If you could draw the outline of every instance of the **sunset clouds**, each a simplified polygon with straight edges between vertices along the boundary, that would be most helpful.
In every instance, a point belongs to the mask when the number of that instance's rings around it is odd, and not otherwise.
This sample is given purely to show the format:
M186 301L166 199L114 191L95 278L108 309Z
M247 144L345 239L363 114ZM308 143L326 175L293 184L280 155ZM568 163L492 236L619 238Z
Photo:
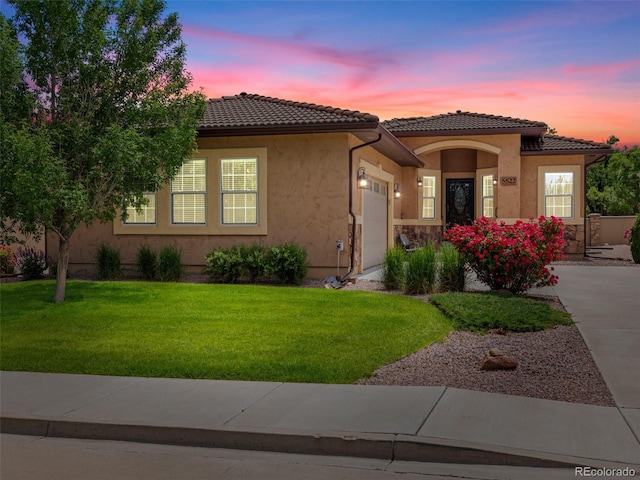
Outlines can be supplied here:
M247 92L366 111L383 119L438 114L458 110L520 117L547 122L561 134L602 141L615 133L625 145L640 144L640 36L636 27L640 24L640 5L636 2L367 2L225 2L206 0L198 1L169 1L168 9L179 13L189 54L188 67L194 77L194 85L212 97Z

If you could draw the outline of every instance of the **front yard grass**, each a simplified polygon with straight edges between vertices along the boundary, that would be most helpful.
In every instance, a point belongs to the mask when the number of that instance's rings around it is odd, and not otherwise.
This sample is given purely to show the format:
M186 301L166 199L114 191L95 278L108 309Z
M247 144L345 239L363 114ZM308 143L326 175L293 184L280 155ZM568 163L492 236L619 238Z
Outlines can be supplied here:
M509 294L487 293L470 293L450 292L431 296L429 300L452 319L455 328L459 330L466 330L483 333L491 329L497 329L518 332L525 332L538 331L558 325L573 325L570 314L553 308L547 303L540 301Z
M0 368L7 370L135 376L331 383L350 383L367 376L380 367L445 337L452 329L452 322L435 307L409 297L368 292L241 285L225 285L137 282L68 282L66 300L61 304L52 304L54 281L35 281L0 285Z

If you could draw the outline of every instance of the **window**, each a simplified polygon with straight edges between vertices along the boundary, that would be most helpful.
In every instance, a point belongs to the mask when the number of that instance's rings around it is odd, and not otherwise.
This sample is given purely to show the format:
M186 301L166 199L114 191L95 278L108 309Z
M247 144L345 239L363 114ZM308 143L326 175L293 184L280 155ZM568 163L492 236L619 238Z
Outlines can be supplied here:
M242 225L258 223L258 158L235 158L231 159L221 158L221 193L222 225Z
M574 176L572 172L560 172L556 173L545 173L544 180L544 216L554 216L560 218L573 218L574 190Z
M423 176L422 179L421 195L422 199L422 205L421 212L422 219L436 219L436 176Z
M147 204L142 206L139 212L135 207L130 205L126 207L126 218L124 221L125 224L156 224L156 193L154 192L143 193L143 198L147 200Z
M494 175L482 175L482 196L481 200L482 216L490 218L495 216L494 203Z
M206 220L206 159L190 159L184 161L176 176L171 182L171 202L172 224L205 224Z

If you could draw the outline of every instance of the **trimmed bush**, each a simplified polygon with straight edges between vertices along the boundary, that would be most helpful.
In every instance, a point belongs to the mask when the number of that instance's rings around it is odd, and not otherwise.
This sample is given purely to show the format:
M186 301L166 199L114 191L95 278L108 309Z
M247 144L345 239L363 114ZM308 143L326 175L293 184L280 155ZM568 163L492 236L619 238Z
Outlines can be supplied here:
M404 283L405 269L404 264L407 256L403 248L397 246L386 251L384 258L383 269L383 279L382 281L385 288L391 290L400 290L404 288Z
M634 263L640 263L640 213L636 218L635 222L631 230L630 238L631 246L631 252Z
M156 276L158 260L158 254L147 245L143 245L138 250L136 254L136 265L143 278L147 280L153 280Z
M438 274L440 291L463 291L466 285L466 280L465 259L459 253L456 248L448 244L441 245L439 260L439 270Z
M242 247L243 265L247 276L247 280L252 283L257 283L262 281L267 273L267 251L265 247L257 244L254 244L248 247Z
M205 271L209 276L211 282L236 283L240 279L243 268L243 261L241 247L235 246L230 249L219 248L214 250L209 254L205 256L206 266Z
M121 275L121 257L118 249L105 244L101 244L96 255L96 259L98 278L102 280L113 280L118 279Z
M275 275L283 284L294 285L300 285L308 270L307 257L306 249L299 246L295 243L287 243L281 246L273 246L268 250L267 257L267 270L271 275Z
M159 280L165 282L174 282L179 281L182 276L182 272L181 253L175 246L166 246L159 253L156 273Z
M21 247L18 251L16 256L18 269L22 275L22 279L27 281L40 279L44 278L44 272L49 264L48 259L44 252L31 247Z
M406 294L425 294L433 291L436 279L437 268L436 263L436 255L434 246L430 243L416 250L407 256L407 264L404 281L404 290Z

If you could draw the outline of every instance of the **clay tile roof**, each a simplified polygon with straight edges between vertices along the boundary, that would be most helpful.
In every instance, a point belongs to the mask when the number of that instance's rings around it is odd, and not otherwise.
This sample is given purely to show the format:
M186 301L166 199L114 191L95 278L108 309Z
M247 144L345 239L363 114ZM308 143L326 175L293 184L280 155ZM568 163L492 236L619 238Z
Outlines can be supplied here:
M540 138L522 137L521 142L521 152L524 154L565 153L609 153L613 152L611 145L587 140L574 138L555 135L546 135Z
M393 119L383 122L383 126L395 134L401 136L408 133L435 134L445 134L498 133L509 131L519 132L530 131L541 134L545 132L547 128L546 123L516 118L458 111L454 113L450 113L428 117L420 117Z
M226 96L209 100L206 105L204 118L199 127L206 130L257 129L283 129L294 130L298 128L320 128L328 129L334 127L340 129L377 127L379 121L378 117L367 113L302 102L298 102L253 94L242 93L234 96Z

